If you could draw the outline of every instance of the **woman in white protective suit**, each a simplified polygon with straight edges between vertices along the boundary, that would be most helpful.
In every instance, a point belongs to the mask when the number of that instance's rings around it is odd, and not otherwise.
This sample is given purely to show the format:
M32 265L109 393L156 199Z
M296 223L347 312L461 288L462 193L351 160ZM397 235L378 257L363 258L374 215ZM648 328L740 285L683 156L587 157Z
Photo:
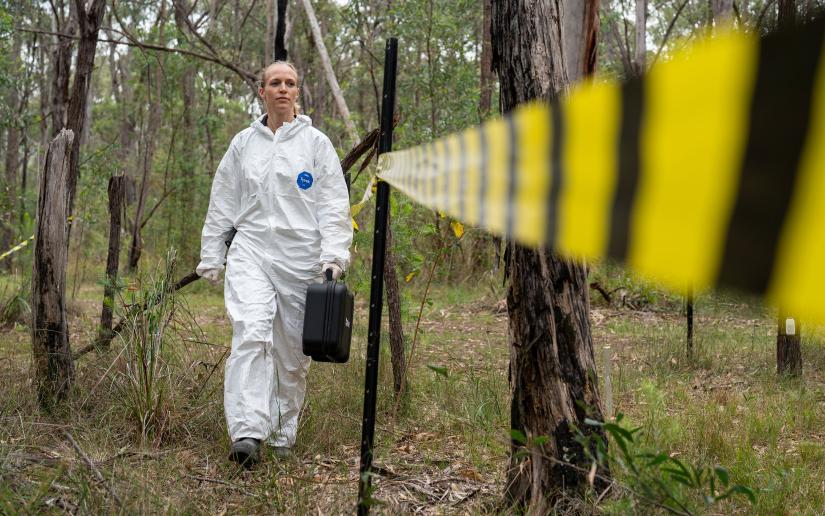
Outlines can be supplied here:
M320 280L328 268L337 280L349 263L352 234L348 195L339 159L328 137L312 126L310 118L298 114L299 75L293 64L277 61L263 70L259 92L267 112L234 137L213 179L210 202L202 234L201 260L196 273L216 284L224 265L225 241L234 238L226 256L225 303L233 328L231 352L225 364L224 409L231 442L230 459L247 466L258 461L260 444L265 440L279 457L288 457L295 442L299 413L302 406L310 358L302 354L302 333L306 289L311 282Z

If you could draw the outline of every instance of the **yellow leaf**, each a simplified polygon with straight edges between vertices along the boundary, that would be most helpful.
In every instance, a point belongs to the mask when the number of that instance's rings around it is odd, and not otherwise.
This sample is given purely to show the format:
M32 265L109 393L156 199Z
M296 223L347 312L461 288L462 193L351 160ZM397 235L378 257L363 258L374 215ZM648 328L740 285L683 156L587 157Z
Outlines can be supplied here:
M437 215L442 219L446 218L446 215L442 212L437 210Z
M455 220L451 222L451 227L456 237L460 239L463 235L465 230L464 225L460 222Z
M355 231L359 231L360 230L359 226L355 220L356 219L352 218L352 226Z
M417 273L419 271L412 271L405 276L405 282L408 283L410 282Z

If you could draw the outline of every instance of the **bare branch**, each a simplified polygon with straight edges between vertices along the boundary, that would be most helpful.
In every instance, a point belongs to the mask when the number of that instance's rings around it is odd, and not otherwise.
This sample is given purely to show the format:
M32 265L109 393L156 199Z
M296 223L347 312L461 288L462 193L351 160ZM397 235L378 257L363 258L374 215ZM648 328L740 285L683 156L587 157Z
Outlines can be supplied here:
M657 62L662 51L669 38L677 20L685 7L688 4L689 0L684 0L671 20L669 24L663 39L658 49L653 61L651 65Z
M210 53L213 57L215 62L233 71L242 77L247 84L252 88L253 92L257 91L257 76L254 74L240 68L233 64L233 63L222 58L209 41L202 35L198 31L192 24L192 23L188 16L183 18L188 28L192 34Z
M220 65L234 72L246 82L250 82L254 83L257 79L256 74L247 70L242 69L220 58L184 49L167 47L138 41L126 41L97 37L98 42L129 46L139 48L143 50L149 50L172 53L193 57L202 60ZM15 29L23 32L55 36L72 39L80 39L80 36L38 29L16 27ZM118 32L114 29L108 29Z

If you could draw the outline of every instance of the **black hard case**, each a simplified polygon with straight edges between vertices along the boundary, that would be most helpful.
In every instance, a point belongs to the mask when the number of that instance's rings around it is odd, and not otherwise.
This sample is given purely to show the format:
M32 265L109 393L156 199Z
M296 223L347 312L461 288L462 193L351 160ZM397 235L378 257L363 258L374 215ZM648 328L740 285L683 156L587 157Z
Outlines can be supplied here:
M324 362L343 363L348 361L350 349L354 302L354 295L349 292L344 284L329 280L323 283L310 285L307 290L303 332L303 353L315 361Z

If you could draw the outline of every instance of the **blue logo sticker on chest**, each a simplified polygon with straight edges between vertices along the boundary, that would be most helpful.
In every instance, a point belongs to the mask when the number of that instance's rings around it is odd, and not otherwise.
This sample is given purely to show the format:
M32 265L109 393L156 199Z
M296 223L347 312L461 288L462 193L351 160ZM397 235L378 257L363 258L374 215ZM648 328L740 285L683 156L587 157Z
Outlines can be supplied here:
M298 174L297 179L297 185L300 189L305 190L309 189L313 184L314 180L312 174L307 171L303 171Z

